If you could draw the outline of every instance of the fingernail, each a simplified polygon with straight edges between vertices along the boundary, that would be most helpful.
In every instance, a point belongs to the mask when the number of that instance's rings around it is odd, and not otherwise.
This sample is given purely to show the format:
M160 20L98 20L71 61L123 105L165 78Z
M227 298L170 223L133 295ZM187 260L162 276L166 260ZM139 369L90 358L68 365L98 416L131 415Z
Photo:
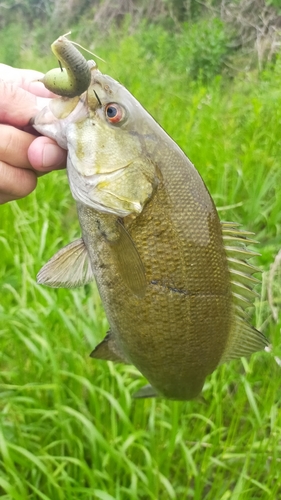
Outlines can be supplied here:
M54 144L46 144L45 146L44 144L42 159L43 168L48 169L54 169L63 165L66 161L66 152L63 150L58 146Z

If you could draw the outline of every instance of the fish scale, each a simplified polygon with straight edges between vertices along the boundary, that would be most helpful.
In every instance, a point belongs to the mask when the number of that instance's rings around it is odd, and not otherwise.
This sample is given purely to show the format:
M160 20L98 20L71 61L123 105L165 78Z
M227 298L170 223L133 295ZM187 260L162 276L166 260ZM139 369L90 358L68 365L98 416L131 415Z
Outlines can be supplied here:
M128 228L149 277L149 269L152 261L160 274L164 286L156 285L157 289L155 294L155 285L148 286L144 299L138 299L131 294L129 289L123 286L121 279L117 285L116 275L119 269L111 268L113 281L115 278L115 285L110 294L103 274L95 275L104 306L112 328L112 333L118 332L120 346L129 358L152 383L155 388L159 387L159 373L161 384L165 385L166 394L171 398L176 386L179 394L181 384L182 397L190 397L186 393L188 386L186 382L190 376L190 370L193 374L192 388L202 386L205 377L218 363L224 347L221 337L221 328L229 329L229 305L232 296L223 296L219 303L211 282L207 288L205 272L198 281L198 264L196 268L194 284L201 294L192 296L193 282L189 279L189 291L185 290L183 268L180 262L185 258L180 251L169 253L164 250L165 259L159 259L159 249L175 235L174 226L167 223L167 215L165 226L172 229L165 232L166 237L163 241L163 232L153 252L146 252L143 242L148 240L147 231L143 231L143 224L138 224L136 218ZM147 206L143 214L144 224L148 219L152 227L165 206L165 202L160 186L154 197L160 197L161 203L153 199ZM173 284L170 288L182 290L186 293L179 293L167 288L167 276L169 276L169 263L173 267L178 261L180 265L176 267L181 279L179 286L172 273ZM93 234L93 244L88 241L88 247L96 249L98 234ZM188 250L184 247L187 258L186 269L191 254L189 245ZM104 257L107 250L107 244L104 240L103 249L99 251ZM203 291L207 290L212 289L212 295L205 297ZM211 341L217 344L214 353L210 348ZM200 238L200 232L195 231L192 239ZM216 276L209 274L209 281L215 281ZM207 255L203 246L203 257L208 259L209 251ZM207 329L202 337L202 326ZM150 207L153 215L148 215ZM171 341L176 337L176 344ZM223 315L224 308L228 314ZM191 266L192 275L195 269ZM155 320L151 324L151 316ZM153 278L153 269L150 274ZM159 207L158 212L154 207ZM147 365L149 372L147 376Z
M71 190L77 206L82 238L62 249L38 273L38 282L50 286L74 287L95 279L110 326L110 331L102 342L92 352L91 357L134 364L150 383L137 393L137 397L160 396L172 399L186 400L194 398L200 393L207 375L211 373L223 362L252 353L267 346L267 341L263 334L247 323L245 310L253 301L256 269L247 262L253 254L247 247L248 232L240 231L235 223L220 223L214 203L200 175L184 153L125 88L110 77L101 73L95 64L90 63L91 83L79 97L64 97L59 106L54 102L34 118L34 126L38 131L55 139L68 150L67 171ZM63 56L74 48L67 39L59 41L66 45Z

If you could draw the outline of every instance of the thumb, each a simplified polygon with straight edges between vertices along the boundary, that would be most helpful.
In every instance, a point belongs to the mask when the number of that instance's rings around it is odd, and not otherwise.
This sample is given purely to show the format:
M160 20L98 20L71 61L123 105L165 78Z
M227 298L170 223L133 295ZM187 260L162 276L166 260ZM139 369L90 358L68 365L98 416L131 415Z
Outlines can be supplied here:
M33 141L29 147L28 152L28 159L31 165L36 171L44 173L56 169L61 169L66 166L66 162L67 152L63 149L57 145L55 141L44 136L40 136Z

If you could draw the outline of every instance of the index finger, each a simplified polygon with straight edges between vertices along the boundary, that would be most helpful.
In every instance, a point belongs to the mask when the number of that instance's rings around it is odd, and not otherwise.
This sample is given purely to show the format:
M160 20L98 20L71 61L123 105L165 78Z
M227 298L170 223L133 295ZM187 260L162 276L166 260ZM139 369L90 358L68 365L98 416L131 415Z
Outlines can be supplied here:
M27 126L32 116L38 112L37 99L35 95L13 85L2 81L0 81L0 96L1 100L0 113L0 122L2 123L11 124L16 127L22 127Z
M24 89L40 97L46 97L48 98L57 97L55 94L46 89L43 83L38 81L45 75L40 72L35 70L25 69L20 69L16 68L0 63L0 70L1 80L7 83Z

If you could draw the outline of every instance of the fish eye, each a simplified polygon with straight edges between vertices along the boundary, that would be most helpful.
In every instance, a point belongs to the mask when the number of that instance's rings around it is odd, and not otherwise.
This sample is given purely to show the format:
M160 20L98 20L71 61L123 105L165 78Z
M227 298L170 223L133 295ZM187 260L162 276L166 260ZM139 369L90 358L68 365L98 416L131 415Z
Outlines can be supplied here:
M109 122L112 123L116 123L120 122L123 118L125 113L124 114L124 110L119 104L113 103L111 103L107 105L105 109L106 116Z

